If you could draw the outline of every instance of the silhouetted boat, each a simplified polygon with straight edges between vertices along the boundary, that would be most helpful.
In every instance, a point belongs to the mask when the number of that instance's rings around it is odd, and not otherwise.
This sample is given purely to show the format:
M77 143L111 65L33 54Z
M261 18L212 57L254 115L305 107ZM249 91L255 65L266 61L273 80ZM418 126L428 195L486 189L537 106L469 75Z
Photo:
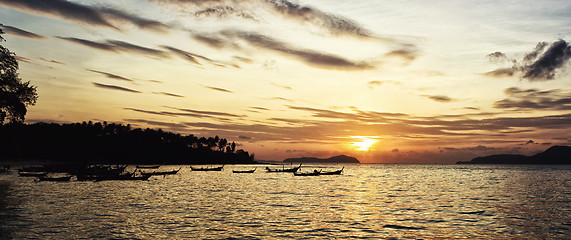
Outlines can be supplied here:
M296 176L319 176L321 171L322 170L317 171L317 170L312 171L314 172L294 172L292 173Z
M167 171L155 172L157 171L153 172L140 172L141 175L152 175L150 176L159 175L173 175L178 173L181 169L180 167L178 170Z
M24 177L42 177L47 175L47 173L43 172L19 172L19 176Z
M136 168L145 169L157 169L162 165L137 165Z
M222 170L224 166L225 165L218 167L209 167L211 168L207 167L199 168L190 166L191 170L194 171L222 171Z
M70 181L70 180L72 176L58 177L50 177L40 176L38 177L39 181L57 181L59 182Z
M321 172L320 175L340 175L344 169L344 167L342 167L342 169L334 171L326 172Z
M70 174L75 175L84 175L82 176L91 175L118 175L122 173L123 173L127 166L128 165L118 165L114 167L112 166L91 166L89 167L76 169L72 171L70 171Z
M257 168L253 168L255 169L247 170L232 170L234 174L235 173L254 173Z
M278 169L272 169L268 167L266 167L267 172L295 172L301 168L301 163L298 167L288 168L287 169L283 166L282 165L282 169L276 168Z
M148 175L134 176L134 174L122 174L120 175L116 175L100 176L96 176L94 180L97 181L120 180L148 180L151 176L152 175Z

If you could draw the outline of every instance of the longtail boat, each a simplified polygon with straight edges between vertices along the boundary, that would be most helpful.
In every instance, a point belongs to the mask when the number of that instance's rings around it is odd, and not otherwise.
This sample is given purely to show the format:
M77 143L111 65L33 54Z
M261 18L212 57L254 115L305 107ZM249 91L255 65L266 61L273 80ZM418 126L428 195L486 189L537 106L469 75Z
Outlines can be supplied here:
M343 172L344 168L344 166L342 169L334 171L325 172L321 172L320 175L339 175Z
M173 175L178 173L181 169L180 167L178 170L167 171L155 172L140 172L141 175L149 175L153 176L160 175Z
M218 167L202 167L204 168L194 167L190 166L191 170L194 171L222 171L222 170L224 166L225 165Z
M57 181L59 182L70 181L70 180L72 176L58 177L52 177L40 176L38 177L39 181Z
M232 170L234 174L235 173L254 173L257 168L253 168L255 169L247 170Z
M314 172L294 172L292 173L296 176L319 176L321 172L321 170L317 171L317 170L312 171Z
M136 168L143 169L156 169L160 168L161 165L137 165Z
M287 169L283 166L282 165L282 169L276 168L277 169L272 169L268 167L266 167L267 172L294 172L298 171L301 167L301 163L298 167L288 168Z

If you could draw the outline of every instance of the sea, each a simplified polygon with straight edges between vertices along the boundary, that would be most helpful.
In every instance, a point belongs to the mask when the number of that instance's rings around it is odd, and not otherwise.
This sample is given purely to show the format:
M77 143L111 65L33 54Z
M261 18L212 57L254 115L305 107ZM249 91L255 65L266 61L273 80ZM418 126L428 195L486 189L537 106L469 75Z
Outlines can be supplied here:
M304 164L302 171L345 169L342 175L314 176L295 176L291 173L269 173L264 170L267 165L226 165L221 172L192 172L188 165L174 166L161 166L160 170L182 169L177 175L155 176L146 181L99 181L42 182L28 177L19 177L16 171L9 174L0 174L0 239L571 239L571 165L429 165L407 164ZM255 173L233 173L232 170L246 170L258 167Z

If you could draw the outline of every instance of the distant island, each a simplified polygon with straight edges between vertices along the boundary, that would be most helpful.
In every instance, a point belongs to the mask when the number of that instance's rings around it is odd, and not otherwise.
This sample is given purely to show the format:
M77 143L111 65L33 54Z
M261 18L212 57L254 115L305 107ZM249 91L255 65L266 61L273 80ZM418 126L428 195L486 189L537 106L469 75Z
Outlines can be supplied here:
M360 163L359 160L353 157L348 156L344 155L338 155L340 156L336 156L324 159L320 158L311 157L291 158L290 158L283 160L283 162L292 163Z
M107 163L120 164L250 164L255 164L254 155L240 149L236 149L237 144L221 137L200 137L193 135L183 135L162 130L134 128L129 125L101 122L90 122L61 124L53 123L43 123L27 124L19 123L0 125L0 161L23 162L29 160L48 163L89 164Z
M571 146L553 146L543 152L530 156L521 155L513 154L505 154L493 155L482 157L476 157L470 161L464 162L457 162L457 164L571 164Z

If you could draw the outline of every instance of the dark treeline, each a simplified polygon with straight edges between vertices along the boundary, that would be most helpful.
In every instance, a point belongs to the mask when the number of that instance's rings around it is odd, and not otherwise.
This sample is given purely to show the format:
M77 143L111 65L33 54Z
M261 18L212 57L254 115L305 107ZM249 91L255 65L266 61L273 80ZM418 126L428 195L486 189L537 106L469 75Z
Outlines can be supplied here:
M236 144L218 136L208 138L191 135L184 136L180 134L151 129L132 128L128 125L100 122L95 123L89 122L66 124L46 123L24 124L14 124L0 125L0 159L26 159L60 161L71 163L113 163L166 164L229 164L254 163L254 156L243 150L236 150Z

